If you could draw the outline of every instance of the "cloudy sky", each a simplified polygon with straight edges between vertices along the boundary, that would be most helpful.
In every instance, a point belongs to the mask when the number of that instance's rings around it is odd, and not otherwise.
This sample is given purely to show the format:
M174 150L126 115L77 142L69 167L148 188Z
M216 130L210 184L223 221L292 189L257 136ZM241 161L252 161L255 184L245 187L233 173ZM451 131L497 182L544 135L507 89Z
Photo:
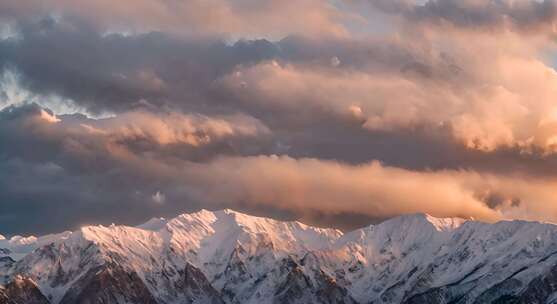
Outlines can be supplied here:
M171 216L204 208L213 210L225 208L282 219L298 219L309 224L348 229L401 214L423 212L441 217L452 216L469 217L490 222L505 219L557 221L557 1L515 0L166 0L81 1L61 0L0 0L0 233L7 235L54 232L90 224L137 224L153 216Z

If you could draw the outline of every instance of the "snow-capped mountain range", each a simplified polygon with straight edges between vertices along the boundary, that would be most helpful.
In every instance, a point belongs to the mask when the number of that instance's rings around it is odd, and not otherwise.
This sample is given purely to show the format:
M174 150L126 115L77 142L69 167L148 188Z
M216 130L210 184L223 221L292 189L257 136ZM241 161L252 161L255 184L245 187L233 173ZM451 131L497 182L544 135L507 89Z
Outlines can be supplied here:
M86 226L77 231L37 237L0 238L0 303L52 304L83 303L163 303L167 304L190 303L557 303L557 225L520 221L506 221L490 224L453 218L441 219L421 214L403 216L347 233L332 229L315 228L298 222L283 222L226 210L214 212L203 210L192 214L184 214L172 219L153 219L137 227L121 226Z

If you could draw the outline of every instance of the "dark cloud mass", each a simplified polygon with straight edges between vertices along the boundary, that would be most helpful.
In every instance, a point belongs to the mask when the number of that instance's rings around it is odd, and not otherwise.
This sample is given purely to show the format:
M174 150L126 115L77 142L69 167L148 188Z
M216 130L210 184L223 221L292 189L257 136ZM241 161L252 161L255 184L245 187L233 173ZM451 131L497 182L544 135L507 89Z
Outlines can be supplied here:
M438 216L472 217L486 221L514 218L557 221L557 113L557 74L553 68L556 1L503 0L355 1L303 0L294 5L281 1L214 1L208 6L202 1L143 0L134 2L86 1L79 5L70 0L25 1L1 1L0 7L0 233L8 235L53 232L96 223L138 223L154 216L169 216L200 209L231 208L250 213L284 219L298 219L311 224L348 229L401 214L425 212Z
M370 2L377 8L387 13L401 15L410 22L419 22L432 23L437 25L448 24L461 28L474 29L484 29L497 30L503 28L525 31L554 30L554 23L557 16L557 4L552 0L531 1L497 0L433 0L422 3L405 0L371 0Z

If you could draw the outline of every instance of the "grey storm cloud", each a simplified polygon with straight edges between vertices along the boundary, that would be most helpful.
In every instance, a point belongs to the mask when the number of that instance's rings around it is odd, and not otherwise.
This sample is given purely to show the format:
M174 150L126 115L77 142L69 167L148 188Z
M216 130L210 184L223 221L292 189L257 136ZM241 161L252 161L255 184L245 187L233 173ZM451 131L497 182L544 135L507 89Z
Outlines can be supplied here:
M430 54L416 50L403 43L385 39L367 42L333 37L320 39L297 36L290 36L278 41L261 40L240 40L231 44L217 37L178 37L158 32L134 35L114 34L103 34L80 22L65 22L47 18L39 22L18 24L17 28L18 36L0 41L0 64L6 69L12 69L22 76L22 85L37 94L45 95L54 94L72 100L92 113L107 111L117 112L147 105L202 111L214 110L214 103L219 102L219 107L226 107L228 93L218 86L217 81L231 72L238 66L246 67L270 60L277 60L316 67L329 66L332 58L342 58L341 68L394 73L404 72L440 78L451 77L457 67L449 58L435 58Z
M141 104L141 100L147 100L155 106L161 106L168 102L184 102L201 108L210 87L211 81L232 68L235 64L255 62L272 57L277 51L274 45L264 40L245 42L238 42L233 45L228 45L218 39L201 39L183 40L173 39L161 33L153 33L136 36L126 36L119 34L103 35L84 25L70 26L49 19L40 23L19 27L21 38L7 39L1 42L0 60L5 68L13 68L23 75L23 84L36 94L55 94L74 100L91 112L112 111L122 111Z
M224 1L215 7L224 21L184 18L188 11L204 12L198 1L186 1L170 10L173 1L142 0L134 12L126 1L112 8L112 1L87 2L85 11L69 1L49 0L39 7L16 0L0 3L0 23L7 22L10 33L0 38L0 109L0 234L53 232L92 223L137 223L152 216L163 216L206 208L232 208L260 215L302 220L316 225L350 228L405 213L428 212L438 216L470 216L487 221L509 218L557 220L554 191L557 175L557 74L546 59L553 46L550 34L555 10L553 1L429 1L418 5L413 1L371 1L376 12L397 19L383 30L352 34L346 20L364 27L374 23L353 11L340 12L357 1L342 3L312 0L300 2L304 10L274 1ZM313 25L306 30L298 26L304 18ZM57 105L67 106L70 111L56 112Z
M410 23L424 22L440 25L444 23L453 25L459 28L498 30L504 28L516 30L533 31L544 28L550 32L554 31L554 23L557 17L557 3L553 0L532 1L494 0L479 1L471 0L429 0L422 3L406 0L370 0L373 5L387 13L401 15Z
M138 32L162 31L182 35L219 35L247 37L257 36L262 37L282 37L289 34L323 35L346 36L346 30L340 21L351 17L347 13L337 9L330 2L321 0L303 0L292 2L269 0L224 0L211 2L196 0L181 1L169 0L157 0L121 1L117 3L107 0L80 2L65 0L32 0L24 2L16 0L7 0L0 2L0 17L9 21L17 20L33 20L49 15L55 15L85 23L101 32L115 30ZM288 15L288 23L283 19Z

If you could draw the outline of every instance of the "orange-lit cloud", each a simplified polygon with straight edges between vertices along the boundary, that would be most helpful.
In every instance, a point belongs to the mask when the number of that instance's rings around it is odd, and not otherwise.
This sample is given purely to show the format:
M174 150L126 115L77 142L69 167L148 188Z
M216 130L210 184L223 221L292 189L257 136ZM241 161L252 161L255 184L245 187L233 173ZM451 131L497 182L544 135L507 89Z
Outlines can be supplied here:
M199 199L215 203L225 202L256 207L264 206L294 210L298 215L315 210L328 214L353 213L385 218L401 214L424 212L440 217L458 216L487 221L495 221L507 218L516 218L557 221L557 207L553 202L557 201L557 196L552 189L557 185L557 180L547 180L517 176L501 176L462 170L448 170L419 172L384 166L377 162L353 166L331 161L322 161L314 159L295 159L288 157L261 156L245 158L225 158L206 164L192 166L196 175L190 176Z
M156 115L143 111L123 113L116 118L103 120L94 126L82 124L85 129L94 134L101 134L110 138L115 141L120 142L139 140L147 140L161 145L178 144L185 144L196 146L210 143L214 140L235 136L256 136L268 134L270 130L258 120L244 115L236 115L225 117L209 117L202 115L183 115L172 113Z
M466 51L465 36L451 41L462 45L459 56L455 74L453 78L437 79L418 74L398 73L386 73L374 71L339 70L334 67L307 66L290 64L281 64L274 61L247 67L240 67L222 80L223 85L241 100L266 108L271 108L281 111L294 111L314 115L320 113L359 123L366 129L385 131L412 129L422 127L450 129L452 136L468 148L491 152L501 147L518 148L525 152L540 150L551 154L557 149L553 140L557 134L552 122L556 109L554 101L557 97L557 73L527 49L531 47L519 48L513 45L518 37L512 35L495 39L499 44L495 45L483 36L477 37L477 47ZM481 49L488 57L474 58L477 49ZM509 54L496 51L503 45L509 48Z

